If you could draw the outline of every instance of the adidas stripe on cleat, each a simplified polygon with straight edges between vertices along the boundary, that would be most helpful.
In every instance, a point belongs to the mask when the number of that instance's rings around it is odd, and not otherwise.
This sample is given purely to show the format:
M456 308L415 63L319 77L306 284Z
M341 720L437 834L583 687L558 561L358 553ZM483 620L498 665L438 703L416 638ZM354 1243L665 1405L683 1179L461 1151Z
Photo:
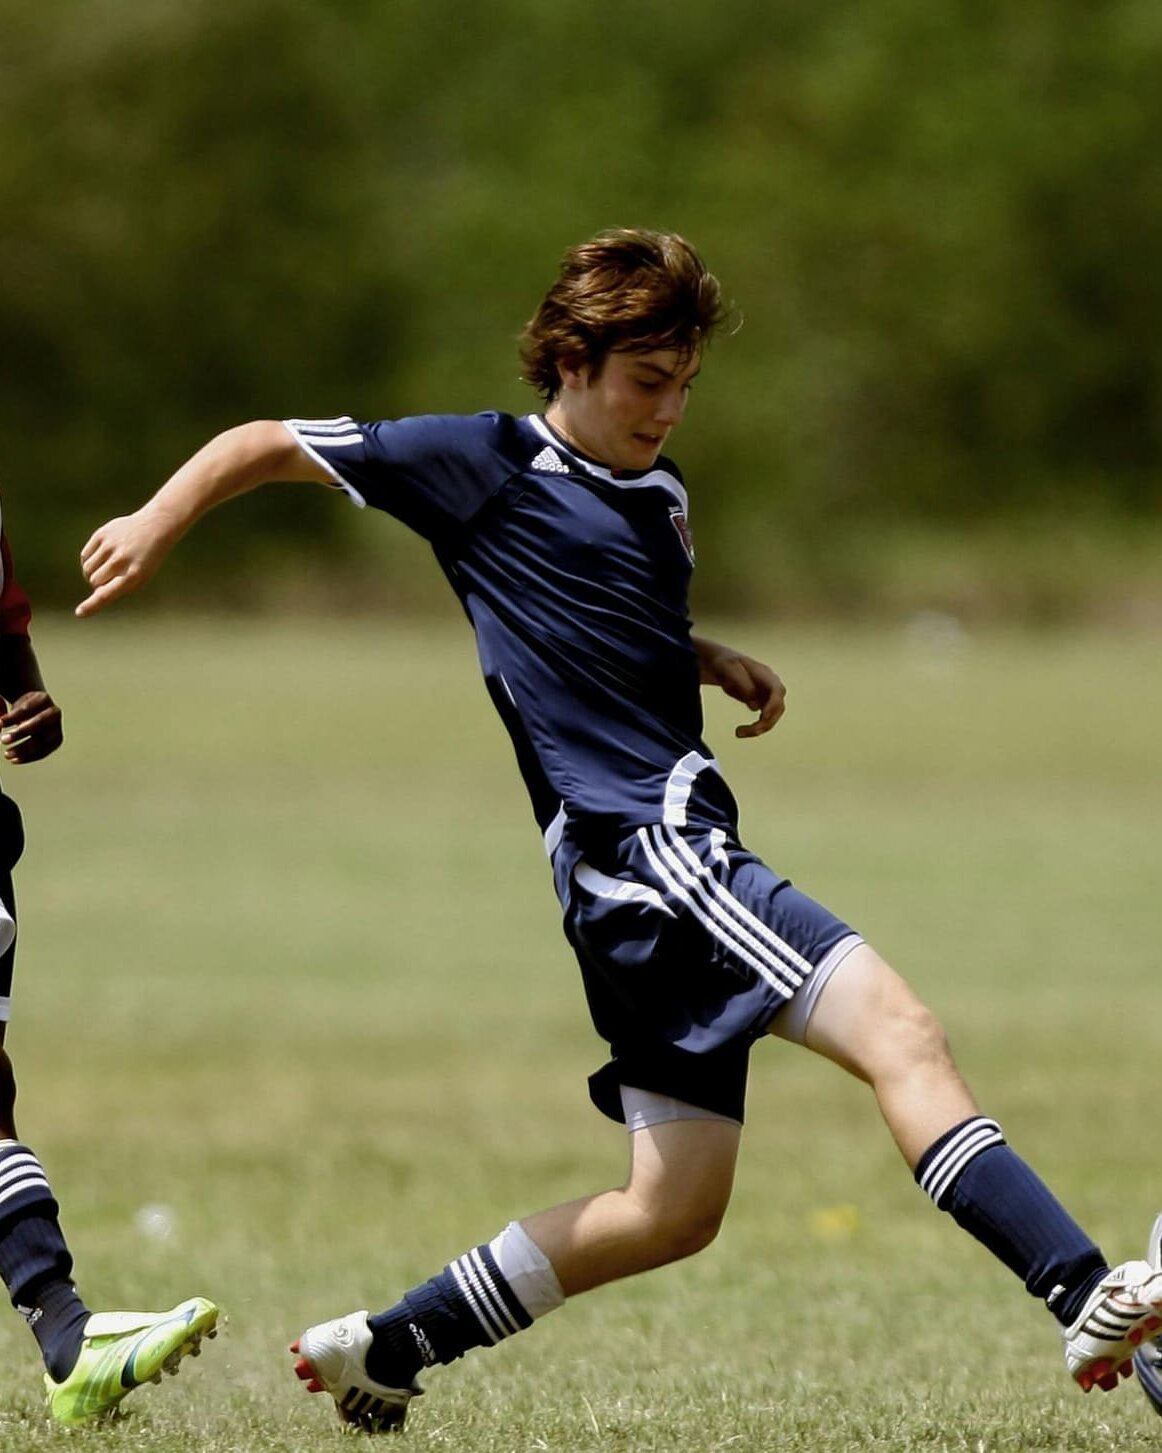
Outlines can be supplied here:
M50 1414L59 1423L69 1426L112 1415L127 1394L146 1382L160 1383L162 1373L175 1374L183 1357L199 1355L201 1340L215 1337L219 1309L205 1298L191 1298L167 1312L113 1312L92 1314L86 1322L81 1349L74 1367L60 1383L44 1374Z
M369 1378L364 1361L372 1339L367 1323L368 1311L362 1310L308 1329L289 1349L298 1355L294 1370L310 1392L328 1392L334 1399L339 1417L347 1424L372 1432L398 1431L402 1428L410 1399L423 1393L415 1381L405 1388L391 1388Z
M1067 1369L1085 1393L1096 1386L1107 1392L1117 1387L1119 1378L1131 1376L1134 1351L1162 1326L1162 1271L1144 1261L1129 1261L1109 1271L1091 1294L1075 1322L1063 1331Z

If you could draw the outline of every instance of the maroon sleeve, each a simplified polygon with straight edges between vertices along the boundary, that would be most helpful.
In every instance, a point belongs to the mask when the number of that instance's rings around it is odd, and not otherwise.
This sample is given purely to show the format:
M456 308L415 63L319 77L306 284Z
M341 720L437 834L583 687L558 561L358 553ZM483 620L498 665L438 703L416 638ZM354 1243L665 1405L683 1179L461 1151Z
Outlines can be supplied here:
M29 600L15 579L11 553L7 537L0 525L0 635L28 635L31 610Z

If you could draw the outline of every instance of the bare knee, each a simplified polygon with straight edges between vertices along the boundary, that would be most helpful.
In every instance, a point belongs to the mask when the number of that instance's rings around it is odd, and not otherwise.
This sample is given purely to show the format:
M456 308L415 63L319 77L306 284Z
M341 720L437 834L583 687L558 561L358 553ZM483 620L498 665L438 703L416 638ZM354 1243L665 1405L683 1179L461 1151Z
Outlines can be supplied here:
M845 960L824 987L808 1025L805 1043L872 1084L885 1076L907 1075L914 1071L955 1072L944 1027L900 976L866 945L862 945Z
M725 1216L727 1199L713 1195L703 1196L694 1195L667 1200L652 1200L641 1204L640 1234L651 1265L660 1266L692 1256L709 1246L717 1236Z
M922 1002L913 998L910 1002L900 1006L895 1010L884 1027L885 1047L888 1053L888 1062L902 1070L913 1069L937 1070L943 1067L952 1068L952 1056L946 1033L941 1022Z
M660 1238L668 1251L668 1261L675 1261L694 1255L708 1247L717 1237L725 1215L725 1206L704 1206L692 1210L683 1215L667 1219L662 1225Z

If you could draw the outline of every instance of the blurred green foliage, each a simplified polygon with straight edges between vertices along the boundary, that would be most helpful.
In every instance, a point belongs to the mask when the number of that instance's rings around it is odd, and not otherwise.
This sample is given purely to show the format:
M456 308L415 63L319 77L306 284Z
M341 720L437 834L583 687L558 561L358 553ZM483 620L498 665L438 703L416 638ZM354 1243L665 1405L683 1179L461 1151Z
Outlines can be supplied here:
M1026 3L820 0L813 4L497 0L476 9L443 0L147 0L5 2L0 67L0 427L6 444L1 478L22 574L44 603L77 596L76 551L95 524L138 503L208 434L249 417L528 408L536 401L519 380L514 338L551 279L562 248L603 226L630 223L676 228L694 239L737 302L745 326L716 346L675 451L693 485L700 556L712 566L709 605L794 589L858 605L866 593L840 563L894 531L1085 531L1090 519L1135 531L1155 516L1162 491L1162 9L1155 0L1030 0ZM154 599L197 596L206 604L435 595L415 547L320 494L261 492L190 538Z

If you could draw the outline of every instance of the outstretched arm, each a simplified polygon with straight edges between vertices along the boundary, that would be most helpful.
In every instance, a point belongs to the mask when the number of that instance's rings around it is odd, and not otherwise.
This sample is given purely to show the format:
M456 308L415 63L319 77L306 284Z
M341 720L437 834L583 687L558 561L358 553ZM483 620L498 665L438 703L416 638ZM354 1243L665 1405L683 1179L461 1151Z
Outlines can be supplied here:
M784 714L786 690L779 676L769 667L729 647L705 638L693 637L693 643L699 664L701 684L718 686L729 696L744 703L748 708L758 713L758 720L736 727L735 736L741 738L757 737L771 730Z
M132 514L108 521L93 534L81 552L82 571L92 593L76 607L76 616L90 616L114 600L142 587L151 579L182 535L211 508L273 480L332 483L325 469L303 451L286 428L276 421L257 421L233 428L215 437L182 466L145 505Z

